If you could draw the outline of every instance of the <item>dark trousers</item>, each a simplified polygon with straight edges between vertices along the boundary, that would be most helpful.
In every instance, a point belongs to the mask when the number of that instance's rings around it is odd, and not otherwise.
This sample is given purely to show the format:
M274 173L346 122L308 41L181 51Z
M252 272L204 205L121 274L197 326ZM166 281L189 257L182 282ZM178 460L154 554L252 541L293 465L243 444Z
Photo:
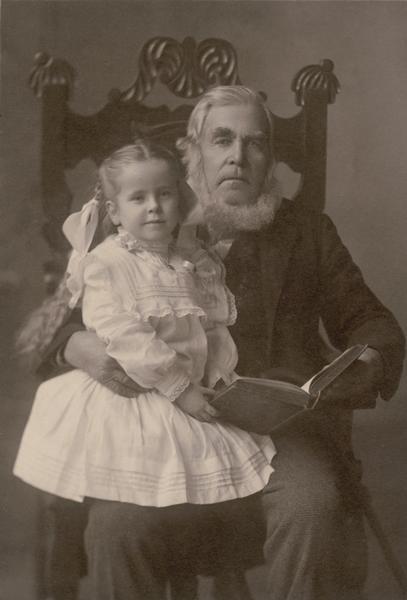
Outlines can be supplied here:
M264 546L264 556L267 567L267 589L271 600L358 600L362 598L362 590L367 571L367 549L361 506L349 497L354 480L348 479L338 459L338 452L332 450L331 444L333 440L321 435L321 430L304 427L300 424L272 435L278 450L272 464L275 469L262 496L262 504L267 523L267 534ZM327 423L325 433L329 436L331 424Z
M359 600L366 572L366 546L360 507L348 500L343 478L338 469L337 459L319 433L321 428L298 424L272 435L278 449L272 465L275 469L264 492L246 499L211 505L182 505L163 508L142 507L130 504L96 500L89 500L88 522L85 535L88 567L92 588L92 600L164 600L166 581L173 579L176 588L177 582L188 581L197 573L217 575L222 569L245 569L260 561L262 545L266 563L267 587L270 600Z
M245 499L207 505L184 504L160 508L146 507L124 503L99 500L90 500L88 522L85 534L85 542L88 559L88 568L92 589L91 600L162 600L165 596L166 582L170 581L175 600L183 597L191 598L190 591L196 581L195 574L214 574L234 569L244 569L260 560L260 552L255 556L247 551L247 547L255 547L264 537L265 530L257 495ZM184 582L188 582L187 593Z
M77 600L80 580L87 572L86 555L83 540L88 517L88 506L84 503L79 503L57 497L46 495L43 499L40 518L42 525L39 535L43 538L41 542L44 546L44 556L37 555L36 559L42 562L38 566L38 573L42 580L40 584L41 589L44 588L41 597L48 597L54 600Z

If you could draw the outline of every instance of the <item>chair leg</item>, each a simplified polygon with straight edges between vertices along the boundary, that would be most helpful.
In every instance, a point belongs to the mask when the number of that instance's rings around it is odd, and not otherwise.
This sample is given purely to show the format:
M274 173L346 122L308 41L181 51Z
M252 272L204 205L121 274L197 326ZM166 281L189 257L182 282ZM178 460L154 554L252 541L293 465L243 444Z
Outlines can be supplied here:
M36 499L37 503L36 528L35 546L34 550L35 588L35 600L43 600L47 597L49 592L46 579L47 566L48 532L46 515L46 511L42 494L38 493Z

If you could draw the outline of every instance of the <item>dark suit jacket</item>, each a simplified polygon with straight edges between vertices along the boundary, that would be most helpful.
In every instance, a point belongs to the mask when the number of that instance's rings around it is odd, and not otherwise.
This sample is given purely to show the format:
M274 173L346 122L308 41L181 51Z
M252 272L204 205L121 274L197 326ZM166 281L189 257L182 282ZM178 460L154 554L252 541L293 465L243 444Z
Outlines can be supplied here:
M401 373L404 354L404 336L394 316L383 305L366 285L359 269L353 261L348 251L341 241L329 217L306 210L285 199L271 227L255 234L258 249L260 278L258 292L251 308L253 315L264 310L267 330L267 348L266 367L270 369L282 367L297 373L299 378L305 381L326 363L326 347L321 341L319 322L321 318L331 343L340 350L357 343L366 344L377 350L381 355L385 369L385 374L380 391L383 399L389 399L396 390ZM57 349L77 330L83 328L77 311L58 333L44 358L41 369L42 376L50 376L59 373L53 360ZM247 347L251 344L250 327L246 327L246 332L239 332L235 327L234 335L240 354L247 356ZM250 365L241 362L241 375L250 372Z
M402 368L404 353L404 336L392 313L379 301L366 284L359 269L353 261L348 251L341 241L335 227L329 217L299 208L293 203L285 200L272 227L257 235L262 276L259 297L263 302L266 311L269 347L268 364L272 367L284 367L300 373L306 379L314 374L326 361L319 331L319 318L323 323L331 343L340 350L357 343L369 345L380 353L385 367L385 376L380 390L383 399L389 399L397 388Z

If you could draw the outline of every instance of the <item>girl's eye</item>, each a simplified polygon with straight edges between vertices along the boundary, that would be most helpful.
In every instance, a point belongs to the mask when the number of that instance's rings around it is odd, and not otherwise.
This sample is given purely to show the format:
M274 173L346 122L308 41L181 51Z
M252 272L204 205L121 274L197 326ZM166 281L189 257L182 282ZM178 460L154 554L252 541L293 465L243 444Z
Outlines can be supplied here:
M133 197L131 199L133 202L140 203L144 200L144 196L140 194L140 195L131 196Z
M172 194L171 195L171 190L162 190L160 193L161 197L164 198L169 198Z

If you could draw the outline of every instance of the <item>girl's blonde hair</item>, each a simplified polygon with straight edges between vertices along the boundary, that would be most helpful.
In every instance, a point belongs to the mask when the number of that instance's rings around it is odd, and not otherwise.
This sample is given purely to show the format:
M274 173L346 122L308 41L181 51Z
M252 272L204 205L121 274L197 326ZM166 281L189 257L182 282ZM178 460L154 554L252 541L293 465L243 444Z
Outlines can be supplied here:
M118 190L118 183L117 181L120 171L123 166L155 159L165 161L175 173L178 178L182 178L182 166L180 161L176 155L167 148L150 140L142 140L140 139L115 151L107 158L102 163L99 169L99 176L101 187L105 200L114 200Z
M69 307L69 302L71 295L66 285L66 275L64 275L55 292L44 300L41 305L32 311L28 316L16 336L15 346L17 351L26 362L30 370L34 372L38 369L56 333L68 318L72 311Z

